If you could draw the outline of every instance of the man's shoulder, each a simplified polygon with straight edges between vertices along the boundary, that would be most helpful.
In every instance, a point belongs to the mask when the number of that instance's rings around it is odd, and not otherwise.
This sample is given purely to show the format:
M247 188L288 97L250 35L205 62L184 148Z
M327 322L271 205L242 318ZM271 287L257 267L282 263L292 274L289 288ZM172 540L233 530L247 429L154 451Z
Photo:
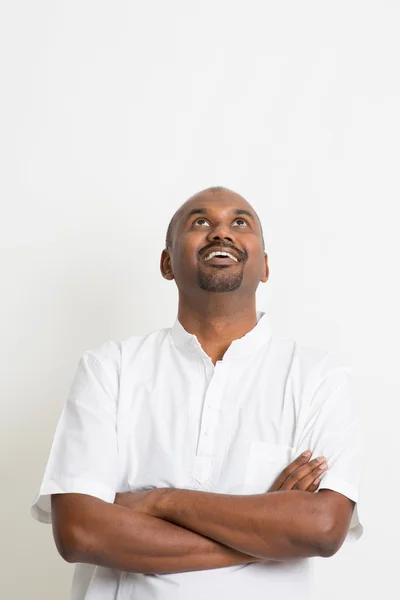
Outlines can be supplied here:
M86 357L91 358L104 366L111 366L118 367L123 362L129 361L139 353L150 354L156 349L160 349L170 330L169 328L160 328L141 335L132 335L126 338L120 339L113 339L105 341L91 349L87 350L83 353Z
M317 378L323 378L330 374L338 373L347 374L352 371L352 361L349 353L337 349L333 350L312 345L302 342L290 337L275 335L272 337L274 348L278 354L285 353L290 359L292 370L297 371L305 376L313 376Z

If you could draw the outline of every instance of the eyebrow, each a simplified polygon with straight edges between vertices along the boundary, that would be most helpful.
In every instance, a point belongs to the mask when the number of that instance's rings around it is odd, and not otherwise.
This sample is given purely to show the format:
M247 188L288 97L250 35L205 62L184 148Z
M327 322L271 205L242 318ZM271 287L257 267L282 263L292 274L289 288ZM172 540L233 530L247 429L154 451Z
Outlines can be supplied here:
M187 214L186 221L193 215L196 214L208 214L208 210L204 208L194 208ZM245 215L249 217L253 220L255 219L254 215L249 211L245 209L234 209L233 214L237 216L240 215Z

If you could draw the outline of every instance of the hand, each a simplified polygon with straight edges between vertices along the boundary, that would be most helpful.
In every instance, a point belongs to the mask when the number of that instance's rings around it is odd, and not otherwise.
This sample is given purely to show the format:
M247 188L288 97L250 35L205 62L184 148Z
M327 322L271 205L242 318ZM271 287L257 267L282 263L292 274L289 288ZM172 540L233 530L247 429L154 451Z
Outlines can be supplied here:
M311 452L307 457L299 456L283 470L281 474L274 482L267 492L290 490L297 490L315 492L319 485L321 479L317 479L328 469L325 457L319 457L308 462L311 456Z
M146 514L153 516L157 516L157 512L156 508L158 499L165 488L153 488L153 489L142 491L137 491L117 493L115 498L114 503L137 511Z

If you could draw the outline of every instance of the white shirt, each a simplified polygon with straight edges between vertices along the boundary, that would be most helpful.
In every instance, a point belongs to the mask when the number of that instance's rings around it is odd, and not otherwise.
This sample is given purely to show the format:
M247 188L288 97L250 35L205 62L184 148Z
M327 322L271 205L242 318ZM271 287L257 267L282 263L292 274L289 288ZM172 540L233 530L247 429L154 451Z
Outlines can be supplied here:
M266 492L278 474L304 450L311 449L313 457L326 456L328 468L319 486L337 491L356 502L346 541L358 539L363 531L358 508L360 478L364 456L359 411L350 391L350 368L341 364L331 353L299 345L293 340L273 335L264 312L257 311L257 325L241 338L233 341L215 367L194 334L187 333L177 318L173 326L122 341L111 341L83 354L57 427L43 480L31 508L32 517L42 522L51 523L50 494L73 492L88 494L112 503L117 491L135 491L147 486L181 488L231 494L254 494ZM275 562L267 560L259 563L199 571L160 575L125 572L110 568L76 564L70 600L187 600L242 599L307 599L310 594L311 558Z

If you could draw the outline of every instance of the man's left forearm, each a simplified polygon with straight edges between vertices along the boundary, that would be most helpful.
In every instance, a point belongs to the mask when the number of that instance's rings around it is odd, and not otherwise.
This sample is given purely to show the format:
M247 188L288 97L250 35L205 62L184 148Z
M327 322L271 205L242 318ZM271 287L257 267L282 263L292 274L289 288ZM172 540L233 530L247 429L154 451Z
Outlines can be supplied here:
M273 492L254 495L235 495L212 493L174 488L163 488L155 494L154 515L203 535L241 552L265 559L280 560L318 556L325 556L324 543L330 524L328 516L324 514L321 502L317 494L295 490Z

